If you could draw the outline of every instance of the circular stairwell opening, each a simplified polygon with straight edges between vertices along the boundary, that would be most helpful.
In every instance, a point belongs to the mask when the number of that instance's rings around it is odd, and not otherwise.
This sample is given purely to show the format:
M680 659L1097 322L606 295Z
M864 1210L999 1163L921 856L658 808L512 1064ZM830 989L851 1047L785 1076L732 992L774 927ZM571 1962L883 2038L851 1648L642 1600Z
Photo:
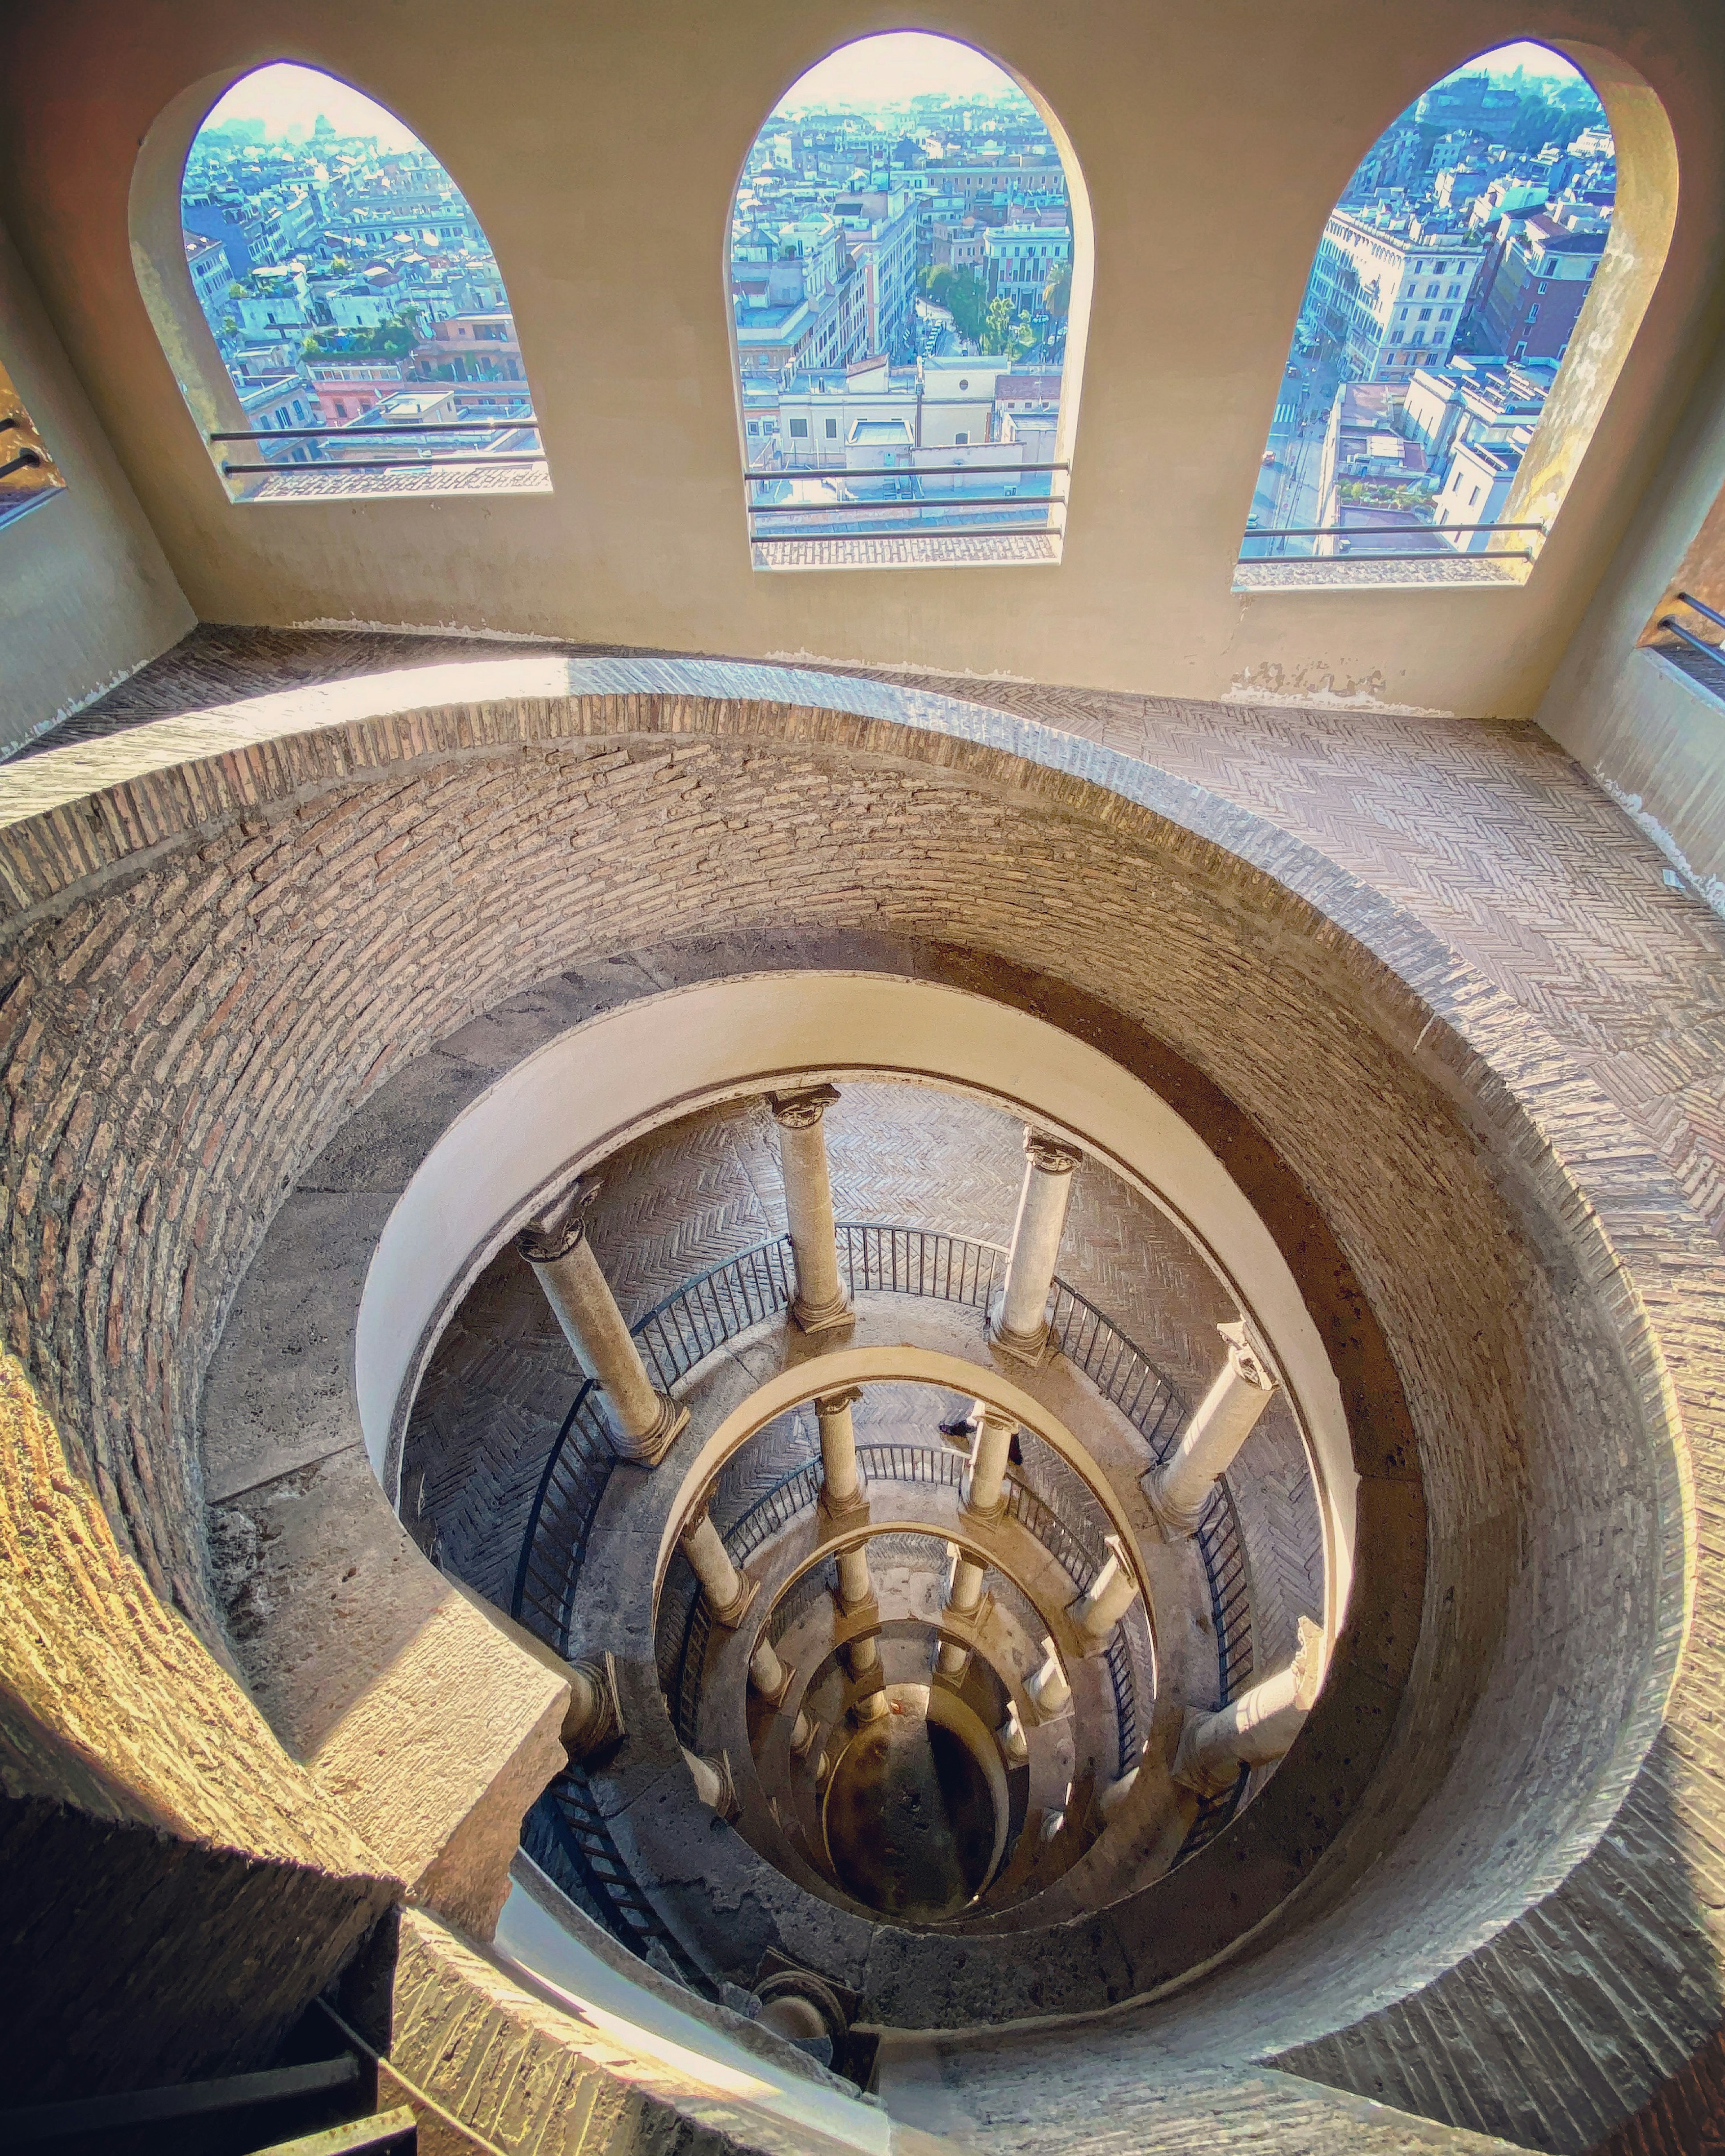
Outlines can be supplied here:
M928 1686L901 1683L886 1688L886 1712L856 1732L834 1763L824 1799L823 1823L828 1854L837 1881L858 1902L899 1923L928 1926L957 1914L982 1892L995 1867L1004 1822L999 1803L998 1767L993 1775L958 1730L930 1717Z

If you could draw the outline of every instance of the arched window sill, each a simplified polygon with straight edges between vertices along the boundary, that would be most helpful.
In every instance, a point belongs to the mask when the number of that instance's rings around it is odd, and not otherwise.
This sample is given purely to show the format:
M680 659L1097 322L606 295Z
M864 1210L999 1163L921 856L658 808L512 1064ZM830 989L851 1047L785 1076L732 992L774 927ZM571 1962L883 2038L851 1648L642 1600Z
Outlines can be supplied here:
M1451 553L1399 562L1332 557L1237 562L1232 588L1235 592L1443 588L1521 588L1532 566L1523 559Z
M798 538L779 544L751 543L752 563L756 569L771 572L895 567L937 568L957 567L1057 567L1061 557L1062 535L1042 531L986 535L947 531L917 534Z
M547 495L553 491L547 464L542 462L523 466L464 470L430 463L423 469L368 473L316 466L288 467L254 480L229 482L234 504L246 506L411 497Z

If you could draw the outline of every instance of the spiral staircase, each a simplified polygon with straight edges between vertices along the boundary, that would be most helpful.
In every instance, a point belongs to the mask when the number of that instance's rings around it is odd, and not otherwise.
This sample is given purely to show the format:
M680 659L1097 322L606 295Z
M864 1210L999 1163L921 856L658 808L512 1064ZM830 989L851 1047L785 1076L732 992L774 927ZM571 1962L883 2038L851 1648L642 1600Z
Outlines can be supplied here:
M1197 1400L1079 1286L1044 1263L1065 1241L1091 1276L1108 1276L1065 1214L1075 1168L1085 1167L1087 1219L1116 1214L1111 1253L1145 1298L1226 1304L1199 1245L1082 1148L956 1096L867 1081L735 1102L587 1166L474 1286L431 1363L403 1455L403 1505L427 1548L466 1574L574 1672L578 1711L568 1760L523 1823L522 1851L562 1904L686 1991L758 2022L867 2088L882 2037L897 2025L1000 2019L1055 2005L1045 1942L1146 1891L1202 1851L1265 1784L1304 1716L1301 1706L1262 1722L1267 1678L1310 1699L1322 1671L1325 1583L1306 1555L1275 1599L1298 1603L1292 1656L1271 1636L1241 1518L1264 1510L1248 1440L1273 1398L1282 1411L1277 1464L1296 1463L1295 1509L1322 1510L1314 1460L1271 1369L1238 1378L1244 1312L1209 1331L1211 1387ZM777 1192L792 1228L708 1265L625 1322L595 1250L629 1295L696 1245L714 1194L686 1158L742 1128L771 1168L778 1125ZM975 1157L999 1187L1024 1163L1011 1237L993 1241L952 1226L834 1217L827 1131L838 1131L846 1193L866 1199L884 1165L922 1148L922 1204L976 1212ZM1186 1517L1171 1517L1166 1478L1218 1403L1234 1405L1225 1472L1204 1474ZM502 1399L511 1443L495 1478L474 1466ZM564 1410L542 1368L524 1418L518 1362L562 1361ZM1014 1295L1033 1306L1030 1342L1011 1337ZM1192 1358L1201 1319L1163 1328ZM952 1972L974 1964L994 1974L955 1995ZM863 1130L844 1147L847 1095ZM1110 2003L1091 1971L1082 2004ZM1015 1413L1019 1379L1041 1397Z

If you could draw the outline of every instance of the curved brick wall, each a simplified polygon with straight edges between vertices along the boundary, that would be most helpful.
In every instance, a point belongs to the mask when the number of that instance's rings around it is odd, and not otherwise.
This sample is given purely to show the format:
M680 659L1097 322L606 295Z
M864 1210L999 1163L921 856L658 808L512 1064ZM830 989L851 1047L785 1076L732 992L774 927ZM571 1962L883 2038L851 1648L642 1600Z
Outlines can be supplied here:
M1431 1979L1544 1895L1540 1924L1560 1927L1604 1859L1647 1870L1654 1926L1677 1958L1697 1953L1653 1815L1707 1817L1653 1739L1681 1634L1686 1581L1683 1478L1708 1497L1703 1435L1718 1352L1706 1301L1718 1252L1621 1120L1522 1012L1389 902L1256 819L1148 768L993 711L874 685L746 668L533 660L436 670L275 700L40 758L8 778L17 816L2 840L8 961L0 1026L9 1098L7 1312L11 1336L155 1582L213 1629L188 1430L223 1307L278 1198L367 1090L470 1016L567 965L692 933L862 929L936 939L1019 966L1096 998L1166 1039L1264 1128L1324 1209L1391 1342L1418 1434L1431 1517L1426 1614L1408 1716L1371 1803L1293 1912L1306 1935L1224 1981L1259 2002L1251 2045L1308 2043ZM1625 2110L1700 2042L1712 2005L1697 1980L1620 2076ZM1297 1967L1302 1996L1266 2018L1266 1985ZM1584 1954L1614 1951L1583 1910L1573 1921ZM1585 2035L1595 2004L1577 1994L1558 2019ZM1523 1982L1502 1941L1486 1986Z

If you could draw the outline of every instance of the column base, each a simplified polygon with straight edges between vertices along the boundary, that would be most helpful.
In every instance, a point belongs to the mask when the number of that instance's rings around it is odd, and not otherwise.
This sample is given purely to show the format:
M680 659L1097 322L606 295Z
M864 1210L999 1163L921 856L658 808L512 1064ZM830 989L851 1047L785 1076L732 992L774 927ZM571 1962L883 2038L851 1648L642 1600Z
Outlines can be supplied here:
M657 1466L687 1425L690 1419L689 1408L659 1394L660 1414L651 1430L639 1435L620 1435L613 1424L612 1446L619 1459L650 1468Z
M1182 1733L1170 1771L1172 1781L1206 1799L1224 1795L1234 1788L1244 1763L1235 1758L1206 1769L1197 1762L1195 1739L1199 1728L1211 1717L1209 1711L1188 1707L1183 1712Z
M1171 1502L1165 1493L1164 1481L1165 1470L1159 1467L1140 1477L1140 1486L1165 1541L1173 1542L1190 1538L1196 1532L1215 1488L1214 1483L1208 1486L1196 1507L1183 1507Z
M563 1729L563 1739L572 1758L584 1759L618 1740L624 1732L614 1656L608 1651L578 1661L572 1666L593 1690L593 1710L575 1726L573 1707Z
M990 1301L984 1332L989 1346L996 1353L1025 1367L1033 1368L1043 1367L1059 1352L1047 1319L1044 1318L1037 1327L1022 1333L1007 1327L1000 1322L1004 1297L998 1293Z
M860 1487L850 1497L836 1501L831 1498L824 1487L817 1503L817 1513L825 1529L823 1537L846 1532L870 1522L870 1502L865 1487Z
M775 1692L768 1693L754 1687L757 1697L775 1712L782 1708L791 1691L796 1673L794 1667L789 1665L782 1665L784 1673L782 1683Z
M882 1686L860 1697L854 1703L851 1711L854 1720L860 1727L884 1718L890 1710L884 1690Z
M961 1688L968 1674L972 1651L968 1645L943 1640L937 1656L932 1676L932 1682L955 1691ZM956 1666L949 1667L945 1666L949 1653L956 1658Z
M721 1606L710 1604L711 1613L715 1620L729 1630L737 1630L759 1591L759 1582L743 1572L739 1574L740 1584L737 1594L730 1604Z
M1004 1489L991 1506L984 1507L975 1505L971 1498L972 1481L970 1469L967 1468L960 1481L960 1507L963 1516L975 1522L987 1523L997 1522L1003 1518L1008 1508L1009 1498Z
M854 1312L849 1298L842 1295L835 1301L819 1306L807 1303L799 1295L792 1301L790 1315L798 1329L806 1333L816 1333L848 1326L854 1322Z

